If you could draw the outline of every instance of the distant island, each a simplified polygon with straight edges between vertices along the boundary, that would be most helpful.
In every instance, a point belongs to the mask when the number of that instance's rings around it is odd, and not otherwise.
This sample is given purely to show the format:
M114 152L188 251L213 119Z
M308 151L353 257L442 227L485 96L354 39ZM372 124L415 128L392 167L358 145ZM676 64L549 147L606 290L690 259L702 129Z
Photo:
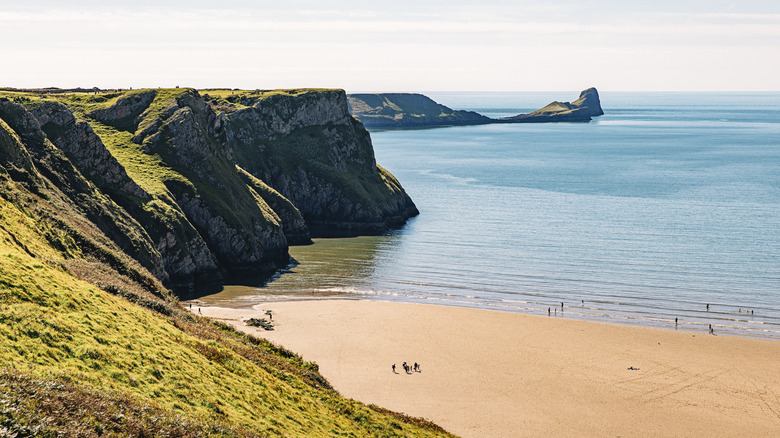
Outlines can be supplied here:
M415 93L400 93L348 94L348 100L350 113L362 122L366 128L410 128L446 126L477 125L495 123L537 123L560 122L589 122L592 118L603 114L597 89L591 87L581 92L579 98L571 103L555 101L536 111L505 118L494 119L472 111L454 110L438 103L426 96Z

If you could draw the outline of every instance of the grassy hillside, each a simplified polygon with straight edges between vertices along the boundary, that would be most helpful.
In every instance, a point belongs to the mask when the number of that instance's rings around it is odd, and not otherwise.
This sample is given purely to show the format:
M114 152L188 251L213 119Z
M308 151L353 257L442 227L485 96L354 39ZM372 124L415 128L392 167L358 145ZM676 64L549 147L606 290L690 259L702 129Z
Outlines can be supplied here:
M50 247L33 220L5 200L0 200L2 223L0 234L0 338L0 368L2 372L0 391L0 424L12 431L123 432L127 424L136 423L151 431L163 431L187 424L186 436L216 435L325 436L415 436L438 435L432 430L410 426L400 418L381 414L358 403L340 398L316 372L316 366L286 351L238 333L225 326L189 315L174 302L158 302L166 310L161 313L138 306L73 277L61 266L61 255ZM48 396L70 401L67 405L47 403ZM158 416L161 420L147 421Z

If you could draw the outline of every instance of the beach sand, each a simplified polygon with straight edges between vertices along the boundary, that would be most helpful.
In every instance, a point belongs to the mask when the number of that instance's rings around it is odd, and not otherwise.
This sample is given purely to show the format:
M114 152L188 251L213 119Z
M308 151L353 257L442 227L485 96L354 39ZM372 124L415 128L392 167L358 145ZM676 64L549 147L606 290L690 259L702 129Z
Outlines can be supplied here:
M203 314L219 319L301 354L305 360L317 362L322 373L343 396L430 420L461 437L571 436L614 437L780 436L780 342L679 331L578 321L561 318L429 305L343 300L267 303L252 309L202 308ZM263 310L273 310L274 332L246 326L243 319L265 316ZM421 364L421 372L404 373L402 362ZM390 370L395 362L398 375Z

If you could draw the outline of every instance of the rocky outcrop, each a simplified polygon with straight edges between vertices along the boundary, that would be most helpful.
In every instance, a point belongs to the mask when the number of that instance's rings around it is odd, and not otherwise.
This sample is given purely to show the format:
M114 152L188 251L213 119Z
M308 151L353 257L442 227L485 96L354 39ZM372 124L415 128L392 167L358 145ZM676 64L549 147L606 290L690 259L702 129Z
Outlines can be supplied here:
M115 103L107 107L89 112L87 116L114 127L125 130L134 131L140 119L139 118L142 112L148 108L156 96L156 91L152 90L130 92L118 98Z
M470 125L491 123L492 119L471 111L453 110L436 102L424 95L413 93L379 93L377 94L349 94L348 99L350 112L356 117L362 121L367 128L397 128L456 125Z
M278 217L278 222L282 225L282 230L289 245L303 245L311 243L310 233L307 225L303 217L297 207L291 202L261 180L255 177L241 168L237 166L237 170L248 186L252 188L257 195L263 199Z
M240 101L253 106L230 113L224 120L224 140L232 145L238 165L273 188L295 205L302 215L313 236L330 236L380 233L402 224L410 217L418 214L416 207L400 186L389 184L384 171L377 167L369 134L360 122L351 117L348 110L346 95L341 89L291 94L277 94L254 101L247 99Z
M67 155L71 162L76 164L80 171L88 176L102 188L107 189L121 190L142 198L150 198L149 194L139 187L127 174L124 168L108 150L100 139L95 133L90 124L84 121L77 121L70 110L62 104L57 102L47 101L32 108L31 112L46 135L55 145Z
M579 108L587 108L590 116L593 117L604 115L600 102L598 91L594 88L590 88L581 92L579 98L572 103L572 106Z

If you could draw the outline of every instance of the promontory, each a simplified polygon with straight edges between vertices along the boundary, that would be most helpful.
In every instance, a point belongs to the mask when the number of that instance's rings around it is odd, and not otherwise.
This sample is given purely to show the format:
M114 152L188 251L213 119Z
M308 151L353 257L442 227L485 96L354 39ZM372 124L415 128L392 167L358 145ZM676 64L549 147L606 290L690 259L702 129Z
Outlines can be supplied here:
M579 98L572 102L553 102L542 108L531 113L496 119L485 116L473 111L455 110L440 104L421 94L411 93L371 93L349 94L348 97L351 113L370 129L389 129L473 125L496 123L538 123L561 122L590 122L592 118L603 114L597 88L590 88L581 92Z

